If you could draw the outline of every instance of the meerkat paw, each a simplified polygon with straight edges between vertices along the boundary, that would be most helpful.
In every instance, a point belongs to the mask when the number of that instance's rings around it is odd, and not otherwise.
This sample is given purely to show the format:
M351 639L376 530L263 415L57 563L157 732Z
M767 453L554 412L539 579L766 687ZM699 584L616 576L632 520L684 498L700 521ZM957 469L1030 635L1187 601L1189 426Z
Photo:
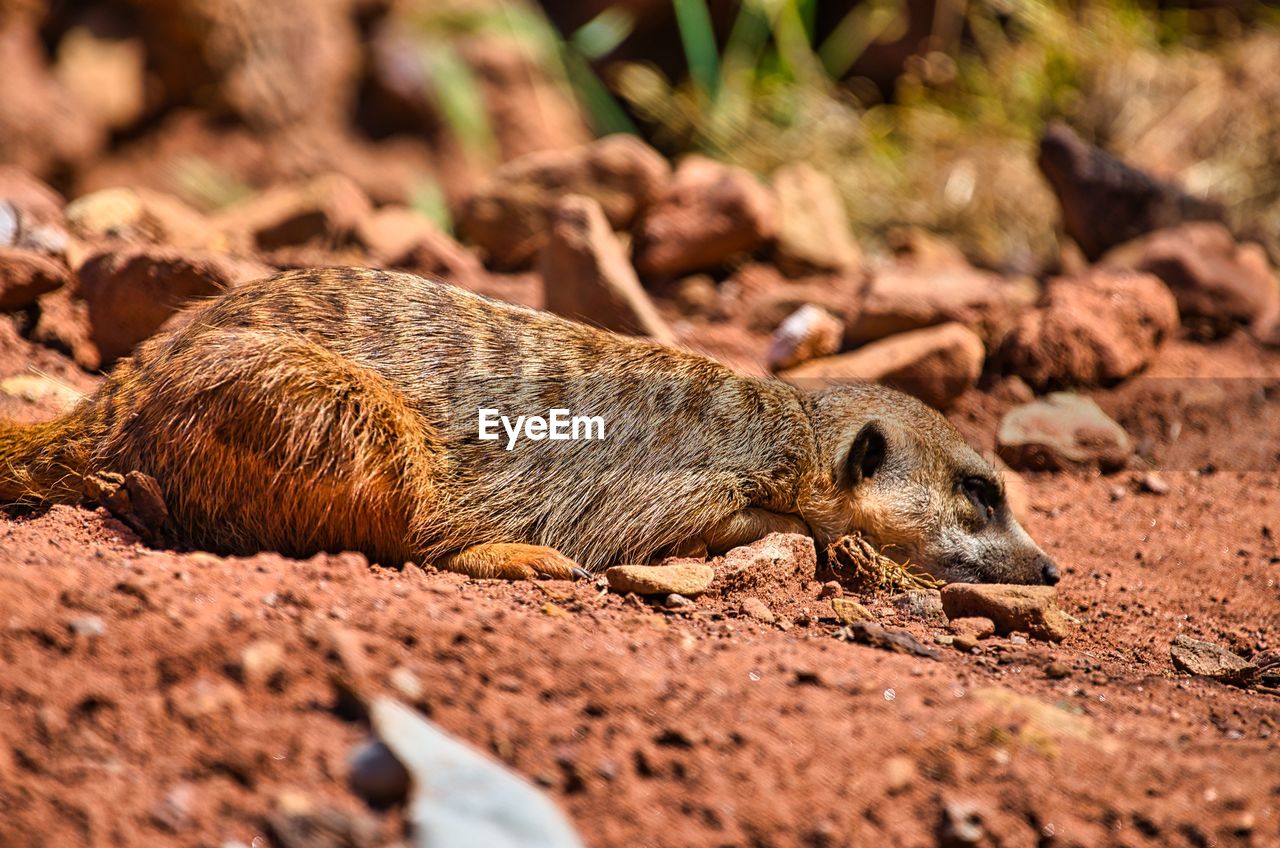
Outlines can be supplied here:
M518 543L493 543L473 546L436 561L435 566L479 579L528 580L543 578L571 580L588 578L592 576L570 558L551 547Z

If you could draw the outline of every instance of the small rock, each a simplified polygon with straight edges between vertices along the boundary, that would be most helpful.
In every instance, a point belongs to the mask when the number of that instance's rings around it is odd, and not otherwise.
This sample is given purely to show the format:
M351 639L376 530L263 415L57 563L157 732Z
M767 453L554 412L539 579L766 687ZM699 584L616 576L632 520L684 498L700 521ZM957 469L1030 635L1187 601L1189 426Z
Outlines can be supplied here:
M1191 638L1185 635L1178 635L1171 644L1170 653L1175 667L1181 671L1195 675L1209 677L1231 683L1244 685L1252 681L1257 672L1257 665L1216 644Z
M1117 470L1125 465L1132 451L1132 445L1125 431L1102 411L1092 399L1078 395L1060 392L1051 394L1040 400L1014 408L1003 417L997 436L997 450L1001 458L1017 470L1070 470L1097 466L1105 471Z
M844 331L843 322L821 307L807 303L783 321L774 331L767 357L767 363L770 370L775 372L791 368L804 362L836 353L840 348Z
M267 640L256 640L245 647L240 653L238 668L238 675L242 682L251 687L277 686L284 675L286 657L284 649L278 642Z
M776 622L777 618L773 611L760 599L753 597L749 597L744 599L741 605L741 609L742 613L749 617L764 623L772 624Z
M698 156L691 156L683 160L665 189L636 226L635 265L646 276L673 277L694 271L718 267L731 257L752 252L773 236L775 224L774 197L749 171Z
M1128 377L1147 367L1164 341L1177 333L1179 312L1172 294L1158 278L1149 274L1095 269L1079 277L1060 277L1049 281L1040 308L1023 313L1002 344L998 357L1005 372L1014 373L1039 389L1078 385L1109 385Z
M836 187L831 178L806 163L799 162L786 165L774 172L771 180L777 200L778 222L774 261L778 268L790 276L802 276L818 272L842 273L855 270L861 262L860 252L851 232L847 213Z
M914 762L907 756L898 755L889 758L884 765L885 786L887 791L890 795L897 795L911 787L917 776L917 771Z
M899 334L870 344L851 352L810 361L778 374L784 381L809 390L825 386L867 381L881 383L913 395L935 408L944 409L978 382L985 357L983 343L977 335L957 322Z
M837 620L842 626L847 626L859 621L875 621L876 617L867 608L857 601L848 598L838 597L832 597L831 602L832 609Z
M972 653L980 648L979 639L973 635L964 634L954 636L952 646L957 650L963 653Z
M1190 196L1174 184L1160 181L1084 140L1063 123L1052 123L1041 138L1038 165L1057 196L1063 213L1063 227L1090 261L1096 261L1110 248L1153 230L1195 219L1221 219L1223 211L1219 205Z
M388 267L407 270L420 275L437 276L453 282L469 283L483 275L483 266L473 254L442 230L429 218L407 207L387 206L378 209L361 219L356 227L356 238L374 259Z
M819 595L819 599L842 598L844 593L842 585L837 581L832 580L822 584Z
M1156 275L1171 290L1183 322L1200 338L1214 338L1230 332L1236 327L1255 325L1280 308L1280 287L1262 246L1251 243L1238 243L1225 226L1217 223L1198 222L1156 231L1110 252L1101 260L1106 266L1129 268Z
M410 701L418 701L424 696L426 689L420 678L409 669L403 666L398 666L390 672L388 678L392 687L401 696Z
M842 633L847 631L848 638L852 641L893 652L903 653L936 660L940 658L940 653L923 645L908 631L900 629L889 629L873 621L862 620L851 623Z
M463 204L458 219L459 234L484 250L491 265L507 271L527 266L541 252L546 240L550 215L559 199L566 194L584 195L598 201L610 226L616 230L628 228L640 212L655 199L670 176L670 168L661 155L634 136L619 134L570 150L549 150L525 155L500 166Z
M1139 487L1141 491L1159 496L1167 495L1171 490L1171 486L1164 478L1153 472L1150 472L1143 475L1139 480Z
M1026 632L1037 638L1052 641L1061 641L1069 634L1072 620L1056 606L1056 590L1049 586L1002 584L973 584L953 583L942 587L941 594L943 606L949 619L972 617L985 617L992 621L997 632L1003 635L1017 631Z
M372 207L367 196L351 179L338 174L328 174L304 183L277 186L226 210L218 217L217 224L225 232L247 237L258 249L266 251L318 242L331 246L342 245L353 240L360 222L370 215Z
M715 576L711 566L692 562L666 565L622 565L606 569L605 576L611 589L619 593L632 592L643 595L660 594L666 595L674 593L690 597L707 592Z
M1049 679L1056 680L1068 678L1072 672L1072 667L1067 663L1060 661L1052 661L1046 665L1044 669L1046 677Z
M176 198L162 193L140 188L111 188L87 194L71 202L65 209L66 223L73 235L88 242L115 240L167 245L174 248L223 251L234 245L204 215Z
M89 638L100 638L106 634L106 624L102 618L97 616L85 616L73 619L68 622L68 629L75 636Z
M190 824L194 807L198 796L197 787L190 783L182 782L170 786L163 796L153 805L150 811L151 820L163 829L171 833L177 833Z
M958 637L965 637L975 640L980 640L995 634L995 624L990 618L982 617L961 617L952 619L948 623L948 629Z
M144 245L103 250L90 256L80 268L79 292L87 304L92 340L100 352L104 365L130 353L136 345L154 334L187 303L222 292L240 283L266 276L270 269L255 262L237 260L221 254Z
M955 641L955 637L950 634L936 634L932 637L936 643L943 646L952 646Z
M997 342L1012 324L1017 313L1035 303L1039 292L1032 282L1015 278L1009 279L964 265L936 266L899 261L879 269L867 285L861 308L854 312L846 326L845 346L857 346L907 332L953 322L964 325L985 342Z
M409 789L409 773L384 743L376 739L369 739L354 748L348 758L348 784L354 792L375 808L384 808L404 802Z
M898 609L906 615L917 620L930 623L935 622L940 622L945 618L941 601L940 592L935 589L913 589L896 593L888 599Z
M691 599L679 593L673 593L668 595L664 602L665 606L672 609L684 609L694 606L695 602Z
M937 834L939 848L966 848L980 844L986 836L981 813L977 804L967 801L957 801L953 800L945 804L943 808Z
M61 264L35 252L21 249L0 247L0 312L24 309L34 304L40 296L63 286L69 279L68 270Z
M552 212L550 229L541 259L540 268L545 294L545 308L554 313L616 332L649 336L665 344L674 345L674 336L641 285L619 241L612 231L598 202L587 196L569 195L560 200Z
M696 274L681 279L675 287L674 300L681 312L690 315L710 315L716 307L719 297L718 289L713 278L705 274Z

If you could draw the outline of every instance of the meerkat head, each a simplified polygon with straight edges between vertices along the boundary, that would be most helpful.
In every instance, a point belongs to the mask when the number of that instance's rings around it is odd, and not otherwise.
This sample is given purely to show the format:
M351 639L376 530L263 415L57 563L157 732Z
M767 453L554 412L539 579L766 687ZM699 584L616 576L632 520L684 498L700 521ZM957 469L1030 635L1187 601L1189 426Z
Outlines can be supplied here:
M821 469L799 507L822 545L856 530L894 558L912 563L949 582L1057 583L1060 574L1056 565L1028 535L1008 508L1001 474L968 445L944 417L915 398L876 385L829 388L811 399Z

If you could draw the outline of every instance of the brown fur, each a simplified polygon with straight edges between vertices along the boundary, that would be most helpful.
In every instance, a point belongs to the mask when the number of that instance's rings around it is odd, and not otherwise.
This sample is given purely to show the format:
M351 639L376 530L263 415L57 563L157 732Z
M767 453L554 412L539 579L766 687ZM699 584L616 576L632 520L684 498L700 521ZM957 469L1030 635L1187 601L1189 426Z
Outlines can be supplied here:
M745 377L702 357L609 333L408 275L345 268L285 273L238 288L205 306L186 326L147 342L118 366L99 392L58 422L0 430L0 501L80 501L84 477L103 471L140 471L158 480L181 543L234 554L269 549L296 555L352 548L382 562L429 561L479 576L570 575L574 561L593 569L699 541L718 551L777 530L808 531L822 543L856 529L959 579L1013 579L1037 583L1040 553L1004 509L983 563L939 565L958 551L940 549L938 539L959 534L967 502L955 493L956 470L999 478L937 413L900 394L869 385L808 395L779 382ZM604 441L518 441L513 449L477 438L477 409L494 407L506 414L545 415L551 407L605 418ZM850 479L848 459L870 433L890 447L884 461L868 479Z

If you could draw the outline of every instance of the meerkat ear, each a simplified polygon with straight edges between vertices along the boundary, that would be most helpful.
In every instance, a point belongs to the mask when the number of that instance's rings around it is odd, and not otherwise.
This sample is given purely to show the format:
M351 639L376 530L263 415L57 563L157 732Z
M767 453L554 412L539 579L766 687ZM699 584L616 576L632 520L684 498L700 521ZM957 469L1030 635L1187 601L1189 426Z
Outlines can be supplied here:
M873 477L883 464L887 449L887 441L879 422L872 421L864 425L853 440L846 462L847 471L852 485L856 485L864 480Z

